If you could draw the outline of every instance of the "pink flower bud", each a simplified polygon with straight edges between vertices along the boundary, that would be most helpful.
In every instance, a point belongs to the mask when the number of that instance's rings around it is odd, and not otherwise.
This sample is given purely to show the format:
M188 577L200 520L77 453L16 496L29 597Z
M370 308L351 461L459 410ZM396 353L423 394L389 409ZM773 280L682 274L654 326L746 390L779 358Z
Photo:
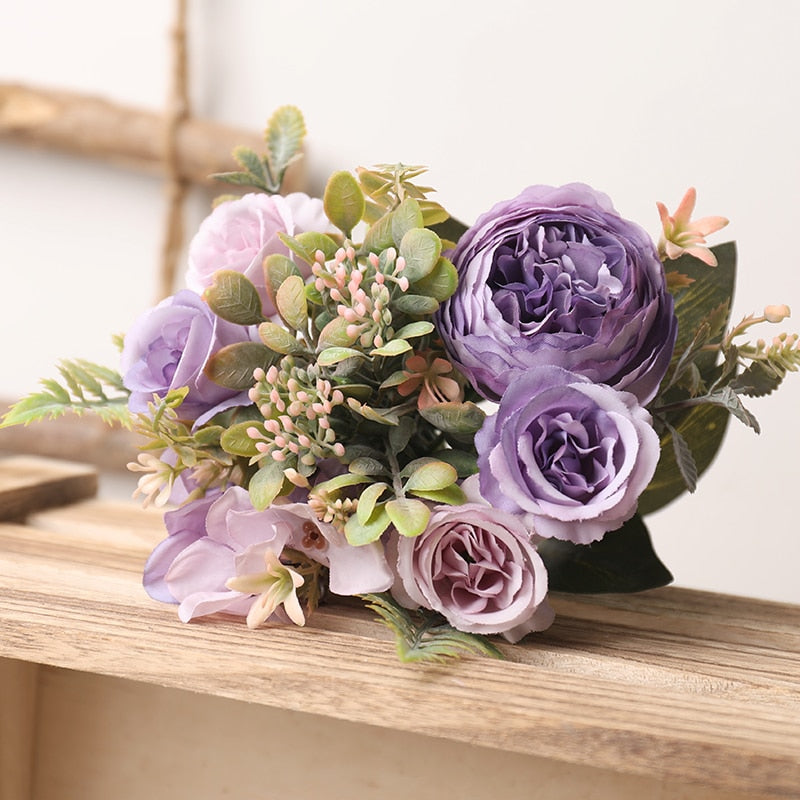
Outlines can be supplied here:
M767 321L771 323L778 323L789 317L791 314L790 308L784 304L778 305L770 305L764 308L764 316Z

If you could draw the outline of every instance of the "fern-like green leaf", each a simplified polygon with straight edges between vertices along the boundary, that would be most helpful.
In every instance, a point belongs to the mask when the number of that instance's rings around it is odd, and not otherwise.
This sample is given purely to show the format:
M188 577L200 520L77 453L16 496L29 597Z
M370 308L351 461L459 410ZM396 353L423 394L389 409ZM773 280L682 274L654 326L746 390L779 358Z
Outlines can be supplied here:
M69 412L80 415L88 412L95 413L108 424L116 423L131 428L131 422L127 408L129 392L124 386L120 375L115 371L81 359L62 362L57 367L63 382L52 379L41 380L43 390L32 393L14 404L0 423L0 428L21 424L26 425L34 421L57 418Z
M505 657L485 636L461 632L444 622L441 616L429 611L419 611L413 612L399 605L390 595L385 593L360 595L369 608L374 611L396 636L397 653L402 662L439 662L468 655L481 655L501 659Z
M265 138L267 145L272 172L277 184L274 188L275 192L279 189L284 173L289 164L299 155L306 132L305 122L302 114L296 106L287 105L279 108L274 112L269 121L265 133Z

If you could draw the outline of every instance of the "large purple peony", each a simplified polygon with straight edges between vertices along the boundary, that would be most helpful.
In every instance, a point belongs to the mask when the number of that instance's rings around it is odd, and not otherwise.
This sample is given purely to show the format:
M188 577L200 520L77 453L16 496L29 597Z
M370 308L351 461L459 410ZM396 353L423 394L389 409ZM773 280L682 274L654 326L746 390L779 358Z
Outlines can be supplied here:
M635 513L639 496L653 477L660 453L660 444L649 414L630 393L619 391L557 367L539 367L518 375L505 392L496 414L486 419L476 438L481 493L485 500L502 511L528 516L537 534L584 544L600 539L606 532L617 529Z
M146 412L154 394L162 396L172 389L188 387L189 391L180 408L180 416L202 423L226 408L250 403L247 393L228 389L213 382L203 371L208 359L223 346L252 339L254 335L251 330L216 317L202 299L192 291L183 290L161 302L138 318L126 334L121 363L124 384L130 390L129 409L134 412Z
M452 258L459 274L459 287L438 313L438 326L449 353L482 396L498 401L515 372L550 363L635 394L642 404L653 398L670 362L677 329L671 296L666 291L663 269L652 240L639 226L620 217L607 196L577 182L560 187L531 186L514 199L497 204L462 236Z

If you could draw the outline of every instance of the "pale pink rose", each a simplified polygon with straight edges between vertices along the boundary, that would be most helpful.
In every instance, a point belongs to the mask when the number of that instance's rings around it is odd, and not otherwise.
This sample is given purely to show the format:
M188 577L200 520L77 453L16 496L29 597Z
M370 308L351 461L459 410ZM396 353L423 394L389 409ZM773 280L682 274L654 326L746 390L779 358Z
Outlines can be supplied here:
M547 603L547 571L524 524L519 518L477 502L472 502L459 506L438 506L433 509L428 527L419 537L411 538L395 535L390 542L390 552L395 551L397 578L391 592L399 602L408 607L423 607L441 613L454 628L465 632L483 634L501 633L508 641L515 642L530 632L546 629L553 622L553 612Z
M257 288L264 304L263 313L270 317L276 312L266 295L262 260L275 252L289 256L288 248L281 242L278 233L293 235L312 230L326 232L330 226L323 209L322 201L302 193L293 193L285 197L260 193L249 193L238 199L222 203L202 222L189 247L189 266L186 278L187 286L200 294L213 283L214 272L222 269L233 270L244 274ZM297 267L308 274L309 267L302 262Z

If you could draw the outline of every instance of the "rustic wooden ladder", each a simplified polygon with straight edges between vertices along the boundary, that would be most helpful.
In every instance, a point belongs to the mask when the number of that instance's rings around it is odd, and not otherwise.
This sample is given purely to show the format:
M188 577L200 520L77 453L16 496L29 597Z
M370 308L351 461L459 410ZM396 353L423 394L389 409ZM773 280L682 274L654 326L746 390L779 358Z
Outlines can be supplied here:
M800 607L670 588L635 596L554 597L558 618L552 629L521 646L504 648L509 661L472 658L442 667L399 664L389 633L369 613L349 605L320 608L305 629L275 627L256 631L222 616L183 626L172 608L149 600L140 585L144 559L164 534L159 512L94 498L98 478L93 468L30 456L14 456L0 463L0 624L0 799L5 800L264 797L389 798L687 798L800 797Z

